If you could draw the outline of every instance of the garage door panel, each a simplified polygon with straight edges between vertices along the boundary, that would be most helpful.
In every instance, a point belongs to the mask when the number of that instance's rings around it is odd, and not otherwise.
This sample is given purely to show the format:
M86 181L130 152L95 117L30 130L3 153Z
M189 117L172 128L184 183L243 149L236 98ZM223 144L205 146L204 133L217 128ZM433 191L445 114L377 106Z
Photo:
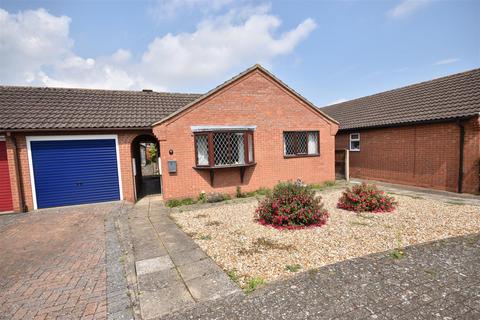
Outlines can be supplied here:
M9 170L7 158L6 145L6 141L0 141L0 212L5 211L13 211L13 205L11 189Z
M64 140L42 141L31 141L30 144L35 183L35 189L38 208L111 201L120 199L116 147L115 139L96 139L92 140Z

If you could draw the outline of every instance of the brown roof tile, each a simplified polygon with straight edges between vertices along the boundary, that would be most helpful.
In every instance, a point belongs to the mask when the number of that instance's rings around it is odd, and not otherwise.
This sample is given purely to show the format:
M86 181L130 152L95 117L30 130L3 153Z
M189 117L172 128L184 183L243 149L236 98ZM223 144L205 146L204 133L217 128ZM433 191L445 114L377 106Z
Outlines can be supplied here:
M51 88L8 86L0 86L0 130L29 129L58 129L119 128L141 128L150 127L152 123L160 120L201 96L197 94L168 93L133 91Z
M440 120L465 117L480 114L480 69L473 70L464 72L380 93L321 108L321 110L340 122L340 129L352 129L387 126L409 123Z

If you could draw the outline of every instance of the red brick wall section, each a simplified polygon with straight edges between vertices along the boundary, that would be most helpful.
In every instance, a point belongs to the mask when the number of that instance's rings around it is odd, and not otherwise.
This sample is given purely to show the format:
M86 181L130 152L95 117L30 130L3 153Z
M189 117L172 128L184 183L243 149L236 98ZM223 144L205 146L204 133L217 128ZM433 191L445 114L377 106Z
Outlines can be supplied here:
M46 133L42 132L24 133L16 133L17 143L21 166L22 179L24 188L25 203L29 211L33 209L33 204L32 191L30 179L30 171L28 161L28 154L26 144L26 136L41 135L67 135L78 134L82 135L91 134L117 134L118 136L121 175L123 195L124 200L131 202L135 202L135 195L133 179L131 148L131 143L136 136L143 134L148 134L152 132L138 131L80 132L56 132ZM11 138L7 138L7 150L10 173L10 177L12 185L12 192L15 211L20 211L19 190L16 178L16 174L14 164L14 157L13 146Z
M327 180L334 180L334 139L338 126L314 111L303 102L281 87L273 80L259 71L255 71L230 85L170 121L154 127L154 133L160 141L160 148L162 156L164 199L198 196L201 191L212 192L235 193L236 186L241 186L243 191L252 191L262 187L271 187L279 181L292 180L299 178L308 183L320 183ZM194 170L195 161L194 137L191 130L191 125L257 125L254 135L254 149L256 166L246 169L244 181L242 185L238 168L216 170L213 188L210 184L209 171ZM285 159L283 155L283 130L318 130L320 134L320 156L300 158ZM177 174L168 174L167 160L177 160ZM173 155L167 153L171 148Z
M402 184L431 188L456 192L458 181L459 145L459 126L454 122L416 125L354 131L361 134L361 152L350 151L350 173L351 177L383 181ZM463 191L469 193L478 193L479 180L478 176L479 146L479 122L478 117L465 123L466 128L464 162L464 178ZM349 140L349 133L343 132L336 134L336 149L348 148Z
M480 124L480 116L479 116L465 123L465 134L464 157L464 175L463 192L480 194Z

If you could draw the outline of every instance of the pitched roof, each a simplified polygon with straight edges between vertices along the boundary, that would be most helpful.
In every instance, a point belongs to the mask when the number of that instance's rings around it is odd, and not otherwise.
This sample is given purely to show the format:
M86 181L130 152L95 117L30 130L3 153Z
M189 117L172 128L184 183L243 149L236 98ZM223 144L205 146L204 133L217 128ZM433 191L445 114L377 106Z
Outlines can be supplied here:
M172 118L196 104L218 92L241 78L247 75L256 70L258 70L262 72L268 76L285 89L292 94L298 99L302 101L308 105L314 111L318 113L334 123L339 124L336 120L321 110L308 100L286 84L270 72L264 68L260 64L256 64L242 72L209 91L203 95L198 98L198 99L179 109L168 116L153 124L157 125L166 121Z
M353 129L388 126L410 123L452 119L466 117L480 114L480 68L464 72L380 93L321 108L322 111L340 121L340 129Z
M197 94L169 93L134 91L101 90L10 86L0 86L0 130L31 129L53 129L128 128L149 128L153 122L158 121L201 96Z

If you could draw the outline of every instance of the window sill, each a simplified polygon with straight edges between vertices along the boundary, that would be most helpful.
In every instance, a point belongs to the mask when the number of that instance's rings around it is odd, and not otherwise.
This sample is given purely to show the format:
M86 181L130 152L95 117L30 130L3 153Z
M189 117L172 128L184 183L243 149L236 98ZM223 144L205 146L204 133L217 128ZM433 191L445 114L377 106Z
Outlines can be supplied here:
M222 169L234 168L243 167L247 167L256 165L256 162L252 162L254 163L242 164L229 165L217 166L195 166L192 168L196 169L201 170Z
M243 183L244 179L245 168L255 166L257 162L252 162L254 163L244 164L235 165L221 166L216 166L212 167L206 166L194 166L193 168L197 170L208 170L210 173L210 183L213 188L215 172L218 169L239 168L240 174L241 183Z
M359 152L362 150L358 149L351 149L348 151L353 152Z
M319 154L306 154L304 155L284 155L284 157L285 159L296 158L314 157L318 157L321 155Z

